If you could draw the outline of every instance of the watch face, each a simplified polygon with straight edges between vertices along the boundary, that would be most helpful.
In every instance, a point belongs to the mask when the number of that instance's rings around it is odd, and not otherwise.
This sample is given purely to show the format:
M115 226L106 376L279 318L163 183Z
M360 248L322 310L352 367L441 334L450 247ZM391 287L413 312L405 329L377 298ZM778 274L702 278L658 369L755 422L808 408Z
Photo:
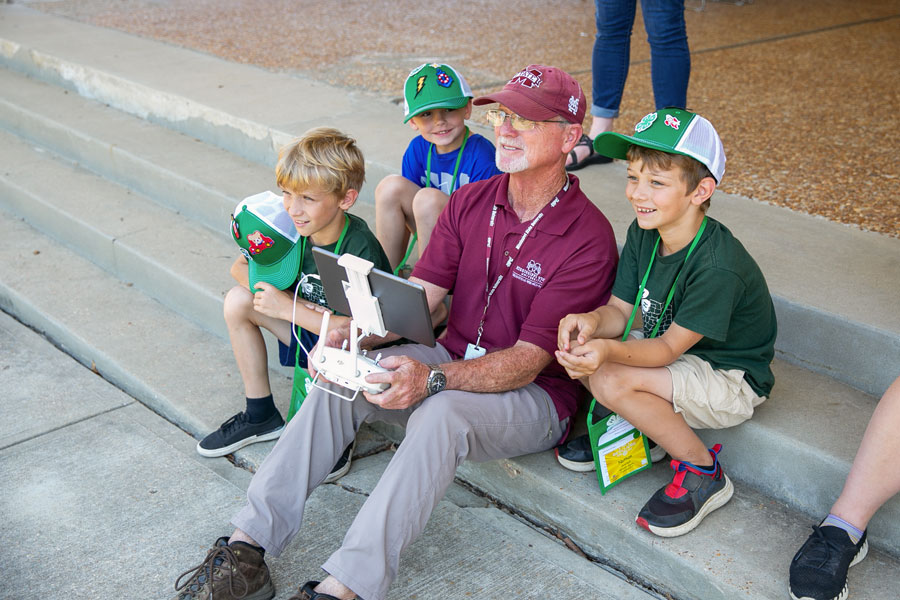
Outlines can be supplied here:
M443 390L446 384L446 377L444 373L440 371L432 371L429 376L428 383L428 390L430 396Z

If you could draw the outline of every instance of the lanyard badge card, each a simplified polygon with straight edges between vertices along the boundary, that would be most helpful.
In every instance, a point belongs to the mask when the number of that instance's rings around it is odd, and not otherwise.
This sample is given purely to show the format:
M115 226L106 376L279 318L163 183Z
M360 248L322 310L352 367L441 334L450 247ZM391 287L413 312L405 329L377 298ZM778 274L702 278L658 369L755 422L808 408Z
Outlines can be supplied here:
M646 437L625 419L611 412L600 417L604 408L593 399L588 414L588 430L601 494L605 495L606 491L623 480L639 472L650 468L649 449Z

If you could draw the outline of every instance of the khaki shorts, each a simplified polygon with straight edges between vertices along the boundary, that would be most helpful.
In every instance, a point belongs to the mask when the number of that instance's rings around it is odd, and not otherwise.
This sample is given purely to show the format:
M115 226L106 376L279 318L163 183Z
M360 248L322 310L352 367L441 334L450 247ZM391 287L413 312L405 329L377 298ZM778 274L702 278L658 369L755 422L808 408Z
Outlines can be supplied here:
M673 405L676 413L681 413L689 426L695 428L721 429L738 425L752 416L754 408L763 402L767 398L758 396L744 378L744 371L738 369L728 370L716 370L705 360L690 354L685 354L666 367L671 374L673 385Z

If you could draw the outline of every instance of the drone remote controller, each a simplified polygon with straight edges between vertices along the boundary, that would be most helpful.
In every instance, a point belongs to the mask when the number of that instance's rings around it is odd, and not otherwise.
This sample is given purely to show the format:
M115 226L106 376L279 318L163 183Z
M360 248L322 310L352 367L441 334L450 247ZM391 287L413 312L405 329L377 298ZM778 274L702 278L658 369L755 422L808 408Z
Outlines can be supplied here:
M390 386L386 383L370 383L365 379L368 374L388 372L377 363L381 356L379 353L374 360L368 357L366 351L359 352L356 323L351 320L349 347L346 340L342 348L326 347L325 342L327 336L330 313L326 311L323 315L320 333L320 341L312 358L317 375L313 380L314 386L347 400L354 400L361 390L374 394L380 393ZM347 397L318 385L319 376L354 391L353 396Z

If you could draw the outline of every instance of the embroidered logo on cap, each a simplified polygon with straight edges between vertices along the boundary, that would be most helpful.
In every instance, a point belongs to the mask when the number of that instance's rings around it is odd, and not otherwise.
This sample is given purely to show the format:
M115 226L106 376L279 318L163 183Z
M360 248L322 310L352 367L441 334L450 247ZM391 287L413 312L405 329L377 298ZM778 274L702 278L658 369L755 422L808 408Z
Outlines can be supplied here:
M436 71L437 83L441 86L447 88L451 86L453 82L452 77L442 70L438 68Z
M676 130L678 130L680 126L680 121L674 116L670 114L667 114L664 124L671 127Z
M272 246L274 242L273 242L272 238L267 237L258 230L246 236L249 244L249 251L251 255L255 255Z
M417 97L424 87L425 82L427 78L427 76L425 75L421 75L417 80L415 97Z
M644 131L650 127L654 123L657 118L657 113L653 112L646 115L636 124L634 128L635 132L639 133Z
M578 113L578 109L579 103L579 99L571 95L568 104L568 109L573 115Z
M508 85L517 83L523 87L534 88L540 87L542 83L542 73L535 69L530 70L523 70L516 74L513 79L511 79Z

